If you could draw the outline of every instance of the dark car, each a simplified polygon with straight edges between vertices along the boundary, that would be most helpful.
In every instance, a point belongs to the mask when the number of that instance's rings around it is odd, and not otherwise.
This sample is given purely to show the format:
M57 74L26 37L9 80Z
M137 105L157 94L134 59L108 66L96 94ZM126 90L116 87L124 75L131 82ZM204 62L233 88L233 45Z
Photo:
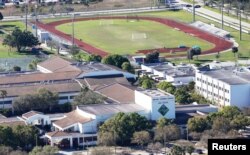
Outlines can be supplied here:
M196 5L193 7L197 8L201 8L201 6L200 5Z
M187 3L185 7L192 7L192 5L188 4Z
M203 154L203 151L201 149L197 149L193 152L199 154Z

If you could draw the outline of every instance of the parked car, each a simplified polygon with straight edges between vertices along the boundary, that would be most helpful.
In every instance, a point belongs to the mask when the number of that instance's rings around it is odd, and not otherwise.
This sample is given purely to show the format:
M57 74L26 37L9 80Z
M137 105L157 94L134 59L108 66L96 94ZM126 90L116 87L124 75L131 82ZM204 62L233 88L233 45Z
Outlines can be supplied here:
M200 154L203 154L203 151L200 149L196 149L195 148L194 153Z
M201 8L201 6L200 5L196 5L193 7L197 8Z
M188 4L187 3L185 7L192 7L192 5Z

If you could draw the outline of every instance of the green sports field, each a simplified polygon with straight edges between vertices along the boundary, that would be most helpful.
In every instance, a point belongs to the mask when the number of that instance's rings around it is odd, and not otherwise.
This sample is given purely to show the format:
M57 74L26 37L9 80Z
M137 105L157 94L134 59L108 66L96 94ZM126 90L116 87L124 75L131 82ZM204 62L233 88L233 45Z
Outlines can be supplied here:
M161 48L163 47L170 48L178 47L180 45L184 45L190 47L198 45L204 50L213 48L213 44L195 37L193 37L183 32L153 21L139 20L141 21L131 21L114 19L115 20L91 20L87 21L75 22L75 37L83 41L103 50L110 53L125 54L133 54L140 50L146 49ZM66 23L68 24L63 24L56 27L59 30L65 33L70 34L72 33L72 28L71 23Z

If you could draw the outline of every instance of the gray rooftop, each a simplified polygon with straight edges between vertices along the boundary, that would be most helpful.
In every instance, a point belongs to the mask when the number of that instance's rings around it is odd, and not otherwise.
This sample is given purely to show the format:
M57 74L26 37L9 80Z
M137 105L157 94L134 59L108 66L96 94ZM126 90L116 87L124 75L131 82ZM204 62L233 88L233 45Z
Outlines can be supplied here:
M136 104L98 104L98 105L80 106L78 108L85 112L96 115L104 115L115 114L121 112L127 113L132 112L137 112L146 110L141 106Z
M137 89L137 91L142 93L148 96L153 97L163 97L164 96L173 97L173 95L169 93L165 92L155 89Z
M217 107L209 105L210 104L200 104L196 105L193 104L189 105L176 105L176 113L189 113L204 112L204 113L211 112L215 112L219 109Z
M222 68L224 69L219 69L207 71L203 73L203 74L219 80L228 84L233 85L239 85L246 84L250 83L250 72L244 71L240 69L228 68Z
M147 66L154 69L155 70L160 71L158 72L163 72L170 76L177 77L191 76L195 76L195 70L192 66L184 64L179 65L175 66L174 66L170 63L155 63L151 64L147 64L146 66Z

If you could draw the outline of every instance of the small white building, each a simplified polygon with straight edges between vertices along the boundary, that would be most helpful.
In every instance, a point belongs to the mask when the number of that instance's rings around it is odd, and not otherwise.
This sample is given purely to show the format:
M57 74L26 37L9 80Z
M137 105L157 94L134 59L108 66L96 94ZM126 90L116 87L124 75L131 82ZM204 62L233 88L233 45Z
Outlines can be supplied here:
M175 117L175 99L174 95L157 90L140 90L142 91L135 90L135 103L143 107L147 110L148 110L150 120L157 120L162 117L164 117L170 119L174 119Z
M152 64L142 64L141 66L142 74L144 74L148 75L154 79L158 81L166 81L172 83L174 86L187 85L189 82L194 81L195 77L195 68L191 65L185 64L181 64L176 66L171 63L154 63Z
M245 71L244 68L234 68L230 67L228 68L216 69L204 71L198 71L196 74L196 91L203 96L213 102L218 104L220 106L236 106L240 108L246 107L250 107L250 75L249 71Z

